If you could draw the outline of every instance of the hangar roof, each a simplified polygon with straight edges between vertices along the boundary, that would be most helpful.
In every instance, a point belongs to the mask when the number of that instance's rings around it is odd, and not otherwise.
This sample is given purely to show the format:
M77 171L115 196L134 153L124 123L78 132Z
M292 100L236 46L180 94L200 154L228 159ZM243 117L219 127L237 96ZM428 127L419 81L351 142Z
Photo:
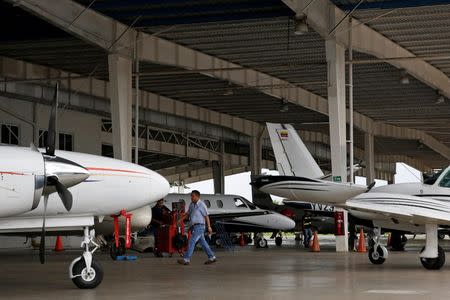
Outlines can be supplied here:
M112 0L76 0L80 3L133 27L203 52L282 79L326 98L327 94L327 79L324 40L319 34L313 31L303 35L294 35L293 12L280 0L223 0L219 1L197 0L187 2L178 0L159 1L131 0L126 1ZM354 106L355 110L373 119L396 125L425 131L450 147L450 106L448 98L444 103L437 102L438 94L434 89L414 78L409 76L409 84L400 84L401 70L366 54L354 53ZM266 121L295 123L299 129L328 132L327 116L300 106L290 105L287 113L280 112L280 101L258 90L240 86L195 72L185 72L179 68L142 62L140 84L142 89L214 110L262 123ZM0 55L15 58L72 72L107 79L107 52L70 35L21 9L0 1L0 24L4 29L0 38ZM450 72L449 33L450 17L450 5L441 5L444 1L395 1L365 1L355 12L353 16L435 66L448 76ZM392 153L404 153L407 147L410 157L423 158L423 148L417 146L417 141L401 141L393 142L381 137L376 137L378 149ZM353 0L334 0L335 5L347 10L355 6L359 1ZM433 165L444 164L448 160L437 154L433 158ZM363 145L362 134L356 133L356 143Z

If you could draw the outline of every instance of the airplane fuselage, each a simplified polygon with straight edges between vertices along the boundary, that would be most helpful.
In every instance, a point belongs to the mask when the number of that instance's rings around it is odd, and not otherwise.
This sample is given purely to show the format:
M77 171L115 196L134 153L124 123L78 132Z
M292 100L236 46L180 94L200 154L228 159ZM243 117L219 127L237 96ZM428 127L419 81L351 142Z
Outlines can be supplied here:
M260 176L252 182L252 185L263 192L281 197L285 199L284 201L304 201L308 202L339 206L344 204L346 200L364 192L368 188L364 186L353 184L345 184L323 180L292 176Z
M68 212L58 197L57 193L50 193L47 210L47 226L50 231L52 227L69 227L78 223L85 225L93 225L94 217L102 218L120 212L121 210L132 211L150 204L167 195L170 187L167 181L157 173L141 166L110 158L73 152L61 151L56 151L55 156L75 163L87 170L89 177L80 183L68 188L73 196L73 208ZM36 208L32 209L36 202L34 198L37 186L36 179L44 175L45 165L41 154L27 148L0 146L0 178L0 187L9 192L0 194L0 203L6 203L10 206L0 205L0 232L7 232L12 229L21 230L31 230L40 228L44 209L44 202L39 200Z

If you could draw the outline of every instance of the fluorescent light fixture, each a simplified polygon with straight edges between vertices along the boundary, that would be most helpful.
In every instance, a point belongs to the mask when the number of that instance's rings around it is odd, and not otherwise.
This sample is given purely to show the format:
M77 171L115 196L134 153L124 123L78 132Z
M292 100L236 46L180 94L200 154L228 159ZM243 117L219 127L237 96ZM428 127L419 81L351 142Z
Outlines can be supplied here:
M441 92L438 92L438 96L436 100L435 104L441 104L445 103L445 97L441 94L439 93Z
M400 79L400 83L402 84L406 84L405 85L410 83L409 77L406 71L403 70L401 73Z
M309 30L306 21L307 18L306 15L302 15L300 16L296 16L295 21L295 28L294 33L297 35L302 35L308 33Z
M289 108L289 106L287 102L283 99L280 107L280 112L284 113L288 112Z

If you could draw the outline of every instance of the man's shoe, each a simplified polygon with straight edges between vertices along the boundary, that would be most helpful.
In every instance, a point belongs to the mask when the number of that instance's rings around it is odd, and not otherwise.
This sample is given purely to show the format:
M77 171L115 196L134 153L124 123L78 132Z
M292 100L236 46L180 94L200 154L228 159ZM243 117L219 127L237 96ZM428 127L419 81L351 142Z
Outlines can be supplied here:
M216 258L212 259L211 259L205 262L204 264L207 265L215 263L217 260Z
M178 264L184 265L188 265L191 264L183 259L179 259L178 261L177 259Z

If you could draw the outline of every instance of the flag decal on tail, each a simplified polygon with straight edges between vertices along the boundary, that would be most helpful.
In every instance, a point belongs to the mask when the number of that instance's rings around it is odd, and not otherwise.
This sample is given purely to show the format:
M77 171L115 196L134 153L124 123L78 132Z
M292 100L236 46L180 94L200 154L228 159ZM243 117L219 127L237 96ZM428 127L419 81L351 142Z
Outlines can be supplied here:
M286 130L281 130L280 132L279 130L279 134L281 138L281 139L286 140L284 139L288 139L289 135L288 131Z
M320 168L299 136L296 130L292 125L286 124L281 124L267 123L267 127L272 146L277 164L277 169L281 175L292 176L297 176L311 178L320 178L324 175Z

